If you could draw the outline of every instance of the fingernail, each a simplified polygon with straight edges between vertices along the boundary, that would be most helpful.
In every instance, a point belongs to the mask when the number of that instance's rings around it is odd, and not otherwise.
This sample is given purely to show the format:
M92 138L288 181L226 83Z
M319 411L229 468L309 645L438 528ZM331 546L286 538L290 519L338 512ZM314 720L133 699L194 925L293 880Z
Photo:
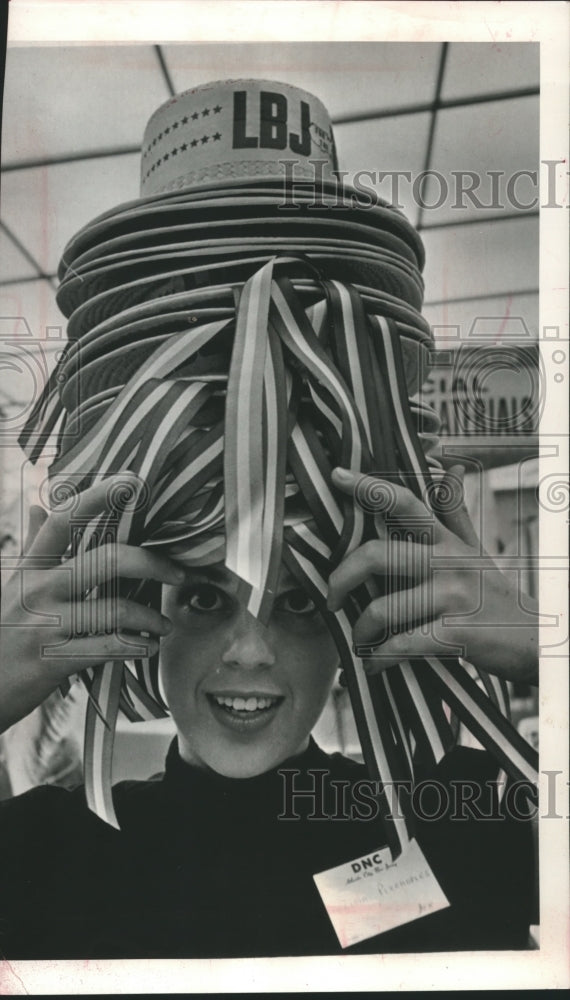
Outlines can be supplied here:
M350 471L345 469L341 467L336 467L333 471L335 476L340 482L348 484L353 481L353 475Z
M387 635L386 635L375 640L374 644L354 642L353 647L353 653L361 659L366 670L367 659L376 655L387 638Z

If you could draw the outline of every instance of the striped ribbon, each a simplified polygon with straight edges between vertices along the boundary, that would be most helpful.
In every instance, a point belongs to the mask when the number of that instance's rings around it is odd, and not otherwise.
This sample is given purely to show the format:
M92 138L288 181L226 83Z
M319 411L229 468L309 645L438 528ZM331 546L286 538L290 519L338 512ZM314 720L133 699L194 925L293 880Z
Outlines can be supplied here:
M86 488L95 477L129 469L145 481L148 497L146 506L129 505L115 517L117 541L167 548L178 559L189 564L222 560L243 581L250 613L267 622L279 567L283 561L311 595L329 625L340 654L367 768L374 781L387 844L396 857L414 831L400 792L402 782L413 781L413 749L428 763L437 763L456 742L456 730L446 705L495 757L510 778L537 781L537 754L509 724L505 685L479 670L482 688L457 659L432 657L407 661L370 678L352 647L352 625L377 591L375 582L358 590L337 614L326 611L327 577L345 555L378 533L379 519L354 500L335 491L330 474L336 464L404 484L426 502L426 524L437 515L437 466L426 459L409 400L397 321L370 311L356 287L336 280L317 279L321 294L307 304L287 275L288 257L268 261L235 291L233 315L168 335L110 400L82 439L53 462L52 475L73 475L75 485ZM125 663L109 663L83 673L89 692L85 739L85 778L89 807L107 822L118 826L110 793L113 738L118 711L135 721L167 714L158 683L158 656L148 660L125 657ZM35 461L62 418L56 373L21 437L24 448ZM218 338L230 334L233 343L226 374L210 378L192 373L191 361ZM160 587L148 581L128 582L121 593L149 606L160 607ZM102 525L85 529L75 550L82 553L98 544Z

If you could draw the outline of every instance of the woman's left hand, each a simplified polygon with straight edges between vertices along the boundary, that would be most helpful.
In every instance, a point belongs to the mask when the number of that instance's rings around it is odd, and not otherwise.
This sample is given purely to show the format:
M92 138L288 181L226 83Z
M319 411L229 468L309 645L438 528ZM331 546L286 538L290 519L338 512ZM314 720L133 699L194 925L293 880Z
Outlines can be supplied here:
M384 595L372 599L353 626L353 642L371 674L408 658L432 656L460 656L476 666L508 680L538 683L538 603L520 591L518 568L501 571L483 550L463 505L462 466L450 469L441 484L447 489L461 490L459 504L438 518L410 490L393 483L341 469L333 470L333 484L355 498L367 512L374 512L374 497L384 500L376 509L387 511L376 518L382 536L360 546L345 557L329 578L328 608L334 612L343 606L351 591L375 577L385 580Z

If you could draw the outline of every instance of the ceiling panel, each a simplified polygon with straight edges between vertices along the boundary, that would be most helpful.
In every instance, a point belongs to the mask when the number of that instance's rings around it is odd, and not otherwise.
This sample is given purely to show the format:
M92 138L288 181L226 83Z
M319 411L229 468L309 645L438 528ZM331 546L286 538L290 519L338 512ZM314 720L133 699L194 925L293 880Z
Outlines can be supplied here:
M489 43L454 43L449 46L441 98L447 99L477 95L539 85L539 43L504 43L499 44Z
M482 300L467 302L448 302L432 306L428 305L424 306L423 313L432 327L436 341L444 344L445 348L452 347L458 341L475 340L484 334L486 340L491 330L496 329L495 342L515 339L524 342L530 333L533 340L538 337L538 295L534 292L529 293L517 293L511 296L489 297Z
M349 184L357 171L371 171L376 179L382 173L406 171L411 177L386 177L379 183L372 184L370 177L363 176L361 183L367 187L374 187L380 196L393 204L399 204L410 221L416 224L419 209L413 197L413 178L422 171L429 128L430 115L428 113L383 119L366 124L356 123L335 126L335 133L340 168L350 171L346 180Z
M82 226L106 210L138 196L139 186L139 154L132 154L9 172L3 178L2 218L48 274L54 273L66 243Z
M164 55L176 89L182 91L203 83L225 78L258 77L293 84L312 92L323 101L333 119L347 115L424 102L433 98L441 45L432 43L334 43L312 42L308 43L257 43L245 44L211 43L163 46Z
M152 46L65 47L9 50L3 154L5 162L126 145L138 146L149 115L169 95ZM226 76L263 76L291 82L319 94L335 119L433 100L441 44L416 43L281 43L272 45L204 43L163 46L165 59L177 90ZM54 273L66 241L84 224L102 212L138 195L139 157L135 154L8 172L3 177L3 219L44 270ZM427 254L426 301L471 295L492 295L519 288L536 328L536 297L526 293L538 284L538 244L537 219L423 231ZM538 99L525 98L439 111L431 167L444 175L450 193L441 208L423 211L423 225L480 217L491 209L456 208L451 170L487 171L534 169L538 161ZM408 171L414 179L424 168L430 117L429 113L389 117L364 123L339 123L335 128L341 168L348 171ZM533 84L539 79L537 46L450 44L442 96L450 98ZM1 289L17 313L27 312L34 328L62 322L49 283L35 282ZM24 257L2 236L3 280L28 277L33 270ZM469 327L474 303L426 306L426 314L434 323L452 311L463 329ZM399 200L411 221L417 223L419 210L410 179L399 179ZM392 200L395 182L388 177L375 186L380 196ZM515 190L521 199L531 198L531 185L523 177ZM484 179L477 193L487 202L491 183ZM502 317L506 302L487 299ZM428 201L438 192L427 187L425 194ZM117 114L117 94L121 94L121 113ZM518 308L516 295L510 307Z
M429 177L423 197L427 205L442 206L424 210L424 223L473 218L504 211L508 212L525 211L535 199L538 208L538 193L537 180L522 176L517 180L510 180L517 171L537 171L539 166L539 97L529 97L445 110L438 112L431 163L431 169L438 172L443 179ZM474 184L473 200L464 193ZM502 176L493 178L490 171L502 171ZM473 180L467 176L467 170L477 175ZM458 171L465 172L464 178L456 176Z
M426 290L425 296L426 302L478 295L491 296L505 292L528 291L538 288L538 218L522 218L509 221L487 223L422 232L426 253L426 266L424 274Z
M28 159L41 159L58 155L140 144L146 122L153 110L170 96L153 47L102 45L92 46L9 48L7 54L4 97L3 160L5 164Z
M0 229L0 281L10 281L31 276L37 273L34 268L6 234L3 230Z

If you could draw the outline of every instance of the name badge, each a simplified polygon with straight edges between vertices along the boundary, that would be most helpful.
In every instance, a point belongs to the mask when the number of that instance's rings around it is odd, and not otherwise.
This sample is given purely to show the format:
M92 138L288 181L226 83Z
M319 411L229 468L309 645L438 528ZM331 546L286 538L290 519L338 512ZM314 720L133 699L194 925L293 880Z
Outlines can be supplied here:
M412 840L401 856L394 862L387 848L316 874L313 877L342 948L346 948L361 941L450 906L416 840Z

